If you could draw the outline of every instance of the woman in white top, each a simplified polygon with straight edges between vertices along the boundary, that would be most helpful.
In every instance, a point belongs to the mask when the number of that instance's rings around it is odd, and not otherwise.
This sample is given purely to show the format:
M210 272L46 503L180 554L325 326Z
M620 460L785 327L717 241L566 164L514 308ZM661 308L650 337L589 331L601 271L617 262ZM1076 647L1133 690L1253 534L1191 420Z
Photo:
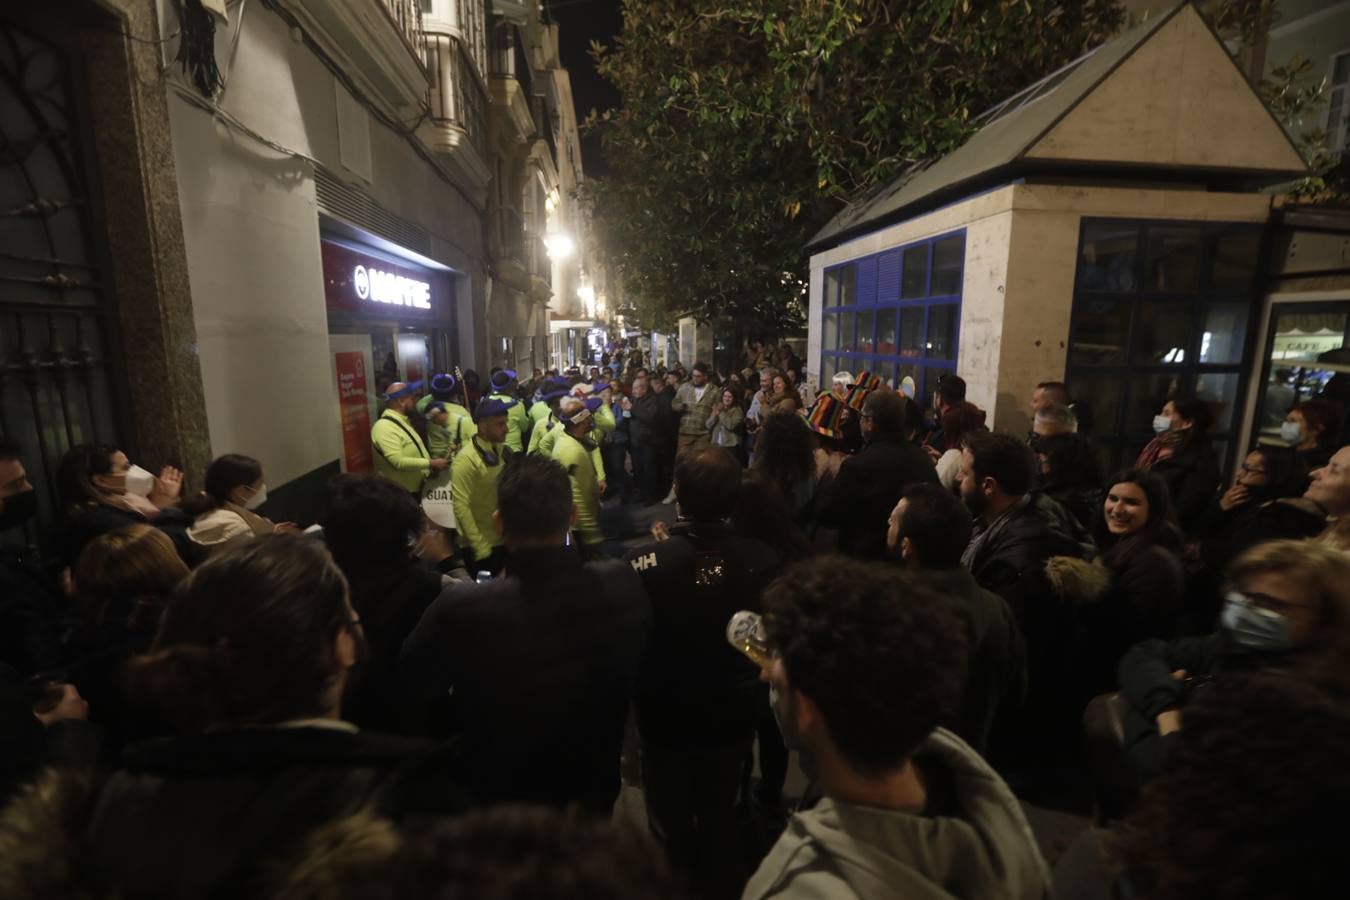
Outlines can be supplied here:
M206 554L230 543L280 531L294 531L294 526L288 523L278 525L255 512L267 500L267 490L260 463L255 458L237 454L226 454L212 462L206 471L204 491L182 504L183 508L194 520L187 533L194 545Z

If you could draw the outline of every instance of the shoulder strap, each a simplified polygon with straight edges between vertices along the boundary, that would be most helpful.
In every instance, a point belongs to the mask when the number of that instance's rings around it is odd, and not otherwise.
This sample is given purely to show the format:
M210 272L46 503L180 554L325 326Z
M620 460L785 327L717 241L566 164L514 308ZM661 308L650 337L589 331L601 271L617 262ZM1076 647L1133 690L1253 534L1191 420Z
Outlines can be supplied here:
M400 421L394 417L382 415L380 420L389 421L396 425L414 444L425 451L425 449L419 439Z

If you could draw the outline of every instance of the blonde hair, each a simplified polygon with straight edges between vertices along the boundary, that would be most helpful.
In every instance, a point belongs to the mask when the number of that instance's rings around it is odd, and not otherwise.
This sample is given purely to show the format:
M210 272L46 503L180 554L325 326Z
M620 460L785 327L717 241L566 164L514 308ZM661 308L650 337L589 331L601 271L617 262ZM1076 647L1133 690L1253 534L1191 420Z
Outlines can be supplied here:
M1334 518L1315 539L1317 543L1343 552L1350 551L1350 515Z
M80 555L75 572L76 585L82 598L88 603L97 603L111 599L130 599L146 597L165 598L189 572L170 539L164 532L146 524L134 524L99 536L89 543Z
M1350 632L1350 555L1319 539L1315 540L1283 540L1260 544L1244 552L1228 569L1229 581L1235 584L1250 577L1263 574L1277 574L1308 589L1317 596L1322 605L1321 623L1342 632ZM1323 634L1324 638L1336 644L1350 644L1350 635Z

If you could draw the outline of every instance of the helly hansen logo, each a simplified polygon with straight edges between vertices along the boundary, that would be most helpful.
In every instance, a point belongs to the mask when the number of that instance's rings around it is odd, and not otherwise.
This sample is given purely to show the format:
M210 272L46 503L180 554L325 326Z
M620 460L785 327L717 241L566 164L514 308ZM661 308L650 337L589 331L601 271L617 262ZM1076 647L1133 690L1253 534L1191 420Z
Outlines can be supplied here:
M649 568L655 568L658 564L656 554L653 552L632 560L632 566L636 571L641 572Z

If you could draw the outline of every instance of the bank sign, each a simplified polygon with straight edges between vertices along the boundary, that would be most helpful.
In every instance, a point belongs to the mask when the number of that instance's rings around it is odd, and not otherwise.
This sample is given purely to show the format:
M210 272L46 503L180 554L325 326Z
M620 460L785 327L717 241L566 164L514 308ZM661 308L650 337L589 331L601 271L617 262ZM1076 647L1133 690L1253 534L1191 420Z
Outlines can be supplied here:
M368 315L400 318L433 319L443 303L441 296L447 288L448 280L445 275L407 263L394 263L384 258L369 255L344 244L322 239L321 244L326 304L331 309Z

